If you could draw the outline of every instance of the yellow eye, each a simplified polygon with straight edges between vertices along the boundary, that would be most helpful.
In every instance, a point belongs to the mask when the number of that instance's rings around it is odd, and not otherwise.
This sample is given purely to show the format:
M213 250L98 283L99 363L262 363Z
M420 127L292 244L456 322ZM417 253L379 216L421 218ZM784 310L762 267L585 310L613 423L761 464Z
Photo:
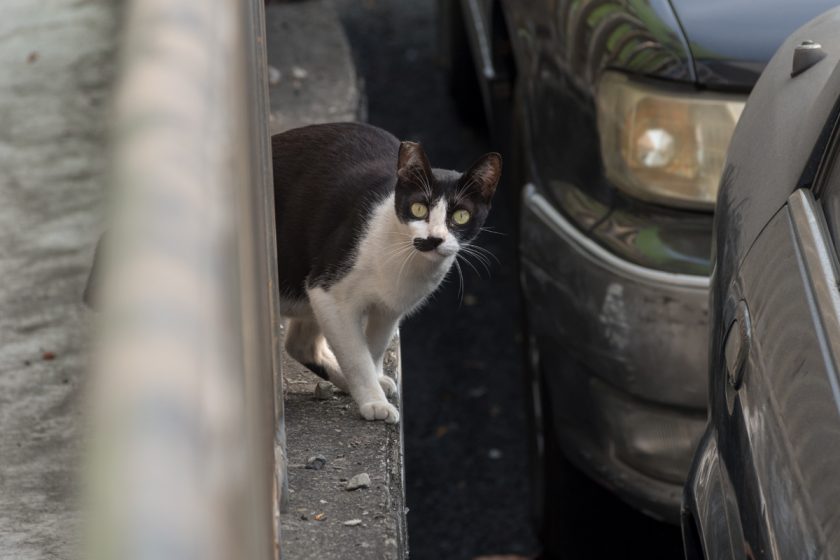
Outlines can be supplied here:
M455 223L459 225L463 225L467 223L470 219L471 215L468 211L463 209L459 209L454 212L452 218Z
M425 204L417 202L412 204L410 209L412 214L415 218L421 219L426 217L428 213L428 208Z

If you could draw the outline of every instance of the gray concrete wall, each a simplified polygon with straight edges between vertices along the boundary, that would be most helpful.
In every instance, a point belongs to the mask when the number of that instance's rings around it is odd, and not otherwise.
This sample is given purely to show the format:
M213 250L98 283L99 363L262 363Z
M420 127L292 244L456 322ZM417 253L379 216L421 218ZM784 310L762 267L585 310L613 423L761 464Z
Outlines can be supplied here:
M121 3L102 0L4 0L0 6L0 275L0 558L30 559L71 557L79 536L79 516L74 494L82 418L78 400L84 383L85 345L88 318L80 300L96 240L100 234L106 157L103 149L109 90L113 74L117 14Z

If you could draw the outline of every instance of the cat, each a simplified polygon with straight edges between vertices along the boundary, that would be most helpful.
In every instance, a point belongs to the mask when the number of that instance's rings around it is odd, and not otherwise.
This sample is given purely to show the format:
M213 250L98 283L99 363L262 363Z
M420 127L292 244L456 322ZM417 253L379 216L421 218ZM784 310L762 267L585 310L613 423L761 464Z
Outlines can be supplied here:
M398 423L399 411L386 398L397 394L397 384L383 373L383 357L400 321L423 304L447 276L461 250L467 249L480 231L488 214L501 175L502 157L493 151L482 156L464 173L432 168L420 143L401 141L382 129L354 122L306 126L272 136L272 144L281 314L287 319L285 349L291 357L353 397L364 419Z

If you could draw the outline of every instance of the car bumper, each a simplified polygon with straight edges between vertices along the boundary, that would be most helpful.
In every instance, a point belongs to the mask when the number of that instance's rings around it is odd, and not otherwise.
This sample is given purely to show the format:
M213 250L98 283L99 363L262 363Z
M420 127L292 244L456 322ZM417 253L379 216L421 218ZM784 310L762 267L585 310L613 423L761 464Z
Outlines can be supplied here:
M565 453L576 465L636 507L657 518L677 522L684 483L696 445L705 426L708 283L707 277L663 272L624 261L585 236L549 203L531 184L524 191L521 246L522 280L530 325L537 342L545 385L552 406L554 427Z
M698 447L685 488L681 520L686 560L700 560L704 558L726 559L740 557L733 553L745 542L735 497L734 489L725 469L722 467L713 428L709 427L704 434Z

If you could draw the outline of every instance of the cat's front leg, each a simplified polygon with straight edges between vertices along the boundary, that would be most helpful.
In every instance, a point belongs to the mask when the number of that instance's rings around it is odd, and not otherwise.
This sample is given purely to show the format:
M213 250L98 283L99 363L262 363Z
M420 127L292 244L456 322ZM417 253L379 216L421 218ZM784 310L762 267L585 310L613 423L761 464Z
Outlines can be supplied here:
M338 360L339 365L347 383L349 392L358 405L361 415L368 420L383 420L388 423L396 423L399 419L399 413L395 407L389 403L379 382L377 370L368 348L364 330L362 311L344 301L339 301L330 293L320 288L311 288L308 292L310 302L319 324Z
M400 316L395 312L379 307L374 307L369 311L367 324L365 333L369 352L376 368L378 381L388 397L398 395L398 388L396 382L391 378L384 374L383 362L385 353L398 327Z

